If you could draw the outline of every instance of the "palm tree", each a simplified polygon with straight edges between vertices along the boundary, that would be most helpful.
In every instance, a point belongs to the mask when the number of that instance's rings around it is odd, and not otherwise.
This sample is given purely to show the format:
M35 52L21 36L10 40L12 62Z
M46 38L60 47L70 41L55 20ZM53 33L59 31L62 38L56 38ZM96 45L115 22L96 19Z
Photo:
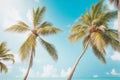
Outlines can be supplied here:
M7 31L11 31L15 32L22 33L29 31L31 32L27 39L26 40L20 48L19 51L21 58L22 62L23 61L28 57L29 57L29 64L28 69L24 78L24 80L26 80L33 62L33 58L35 54L36 43L37 41L35 40L39 39L38 40L42 45L48 52L52 58L53 58L56 62L58 58L58 56L54 47L54 46L43 39L42 40L41 36L45 36L53 34L55 34L61 31L60 29L53 27L53 26L50 22L44 21L44 22L42 21L43 17L44 12L45 14L46 8L47 7L43 7L41 8L37 8L35 11L33 8L33 18L32 25L33 23L33 27L31 30L30 26L28 26L25 22L21 21L14 25L13 25L7 29L5 30Z
M3 70L6 74L8 72L8 68L7 67L3 62L4 61L12 61L14 64L14 55L12 54L7 53L11 50L7 49L6 44L6 42L2 42L1 44L0 42L0 72L3 72Z
M76 68L80 60L83 56L85 52L89 45L91 45L89 46L93 48L92 49L96 57L105 64L106 63L105 56L106 52L105 48L109 45L115 50L120 51L120 45L118 39L118 32L116 30L110 29L108 27L108 23L112 20L117 17L117 11L112 11L111 13L105 5L103 5L103 0L99 0L101 1L96 4L97 5L92 5L91 9L90 10L89 12L87 9L86 14L85 14L80 17L79 22L74 25L73 26L71 30L70 36L69 37L70 41L74 42L74 43L78 41L79 39L83 38L83 47L82 52L76 61L68 77L68 80L72 80L71 79Z
M118 27L119 39L120 42L120 0L109 0L110 2L111 3L112 3L117 7L118 11Z

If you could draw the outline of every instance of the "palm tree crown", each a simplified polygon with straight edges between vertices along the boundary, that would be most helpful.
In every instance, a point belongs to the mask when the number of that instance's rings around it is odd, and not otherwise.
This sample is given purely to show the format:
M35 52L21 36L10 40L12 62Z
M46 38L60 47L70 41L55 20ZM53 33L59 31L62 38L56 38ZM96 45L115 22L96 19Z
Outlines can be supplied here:
M114 3L117 8L119 7L119 3L120 1L118 0L108 0L111 2L109 3Z
M8 68L7 67L3 62L4 61L12 61L14 63L15 62L14 59L14 55L12 54L7 53L11 50L7 49L6 44L6 42L2 42L1 44L0 42L0 72L3 72L3 70L6 74L8 72Z
M79 20L80 22L74 25L71 31L70 37L69 38L72 42L76 42L78 40L82 38L84 38L83 45L85 45L86 41L90 40L89 41L90 45L93 49L96 55L100 54L98 55L100 56L96 56L100 59L105 63L105 60L103 56L106 54L105 49L105 48L107 45L111 45L115 50L120 51L120 47L118 40L118 32L116 30L110 29L108 28L108 24L112 19L116 18L117 14L117 12L115 11L111 12L107 11L107 7L102 5L103 1L104 0L102 0L96 5L92 5L91 12L87 11L86 14L81 16Z
M68 80L71 80L73 73L74 72L77 65L79 61L85 52L88 46L89 45L91 45L89 46L93 48L92 49L96 57L101 61L103 62L101 63L106 63L105 56L106 52L105 48L109 45L115 50L120 51L120 45L118 39L118 32L116 30L110 29L108 27L109 25L108 24L109 22L117 17L117 11L112 11L112 12L108 10L108 8L104 5L103 4L103 0L99 0L101 1L96 4L97 5L92 5L91 9L90 10L89 12L87 9L86 14L85 14L80 17L79 22L74 25L73 26L71 30L70 36L69 37L70 41L75 42L76 42L80 39L83 38L83 51L82 53L77 60L69 76L68 75Z
M29 68L30 70L30 68L32 65L33 59L33 55L35 55L36 40L38 39L43 46L48 52L52 58L56 61L57 61L58 57L55 49L54 46L43 39L42 40L41 36L45 36L58 33L59 32L61 32L61 30L57 28L53 27L53 26L50 22L44 21L44 22L42 21L44 13L45 13L46 9L46 7L41 7L43 8L37 8L35 11L33 8L33 19L32 21L33 27L31 30L30 26L29 26L25 23L22 21L18 22L17 24L13 25L7 29L6 30L6 31L10 31L22 33L29 31L31 32L31 33L23 44L20 48L19 50L22 62L23 61L29 56L30 58ZM25 80L26 80L27 76L29 72L29 70L28 70L27 74L24 79Z

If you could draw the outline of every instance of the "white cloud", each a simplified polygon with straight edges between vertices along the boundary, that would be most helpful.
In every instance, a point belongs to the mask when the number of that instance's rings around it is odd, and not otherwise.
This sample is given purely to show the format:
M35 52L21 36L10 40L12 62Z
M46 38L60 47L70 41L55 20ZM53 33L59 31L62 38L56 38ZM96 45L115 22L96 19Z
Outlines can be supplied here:
M32 13L31 9L28 9L26 15L26 16L28 19L30 23L32 23L33 17L32 18Z
M93 75L93 78L98 78L100 76L96 75Z
M67 77L69 74L71 70L71 68L68 68L68 70L66 72L63 68L61 71L61 77Z
M53 67L55 66L51 65L47 64L49 65L44 66L43 69L42 77L58 77L57 69Z
M58 68L56 68L52 65L48 64L44 66L43 67L43 73L42 71L41 75L39 71L35 71L32 69L30 70L29 77L32 78L67 78L67 77L71 70L71 68L69 68L66 70L64 69L60 70L60 72L56 69ZM25 74L27 70L28 69L23 68L19 68L19 69L22 74L21 76L15 76L18 78L19 77L23 77Z
M112 10L116 9L115 8L114 4L112 4L108 1L110 0L106 0L106 4L107 4L109 9Z
M2 25L3 29L4 29L10 26L11 25L15 24L17 21L22 20L21 16L20 15L18 10L14 8L11 9L7 11L6 12L6 13L3 18L3 24Z
M112 72L106 72L107 75L119 76L120 76L120 72L119 74L114 68L110 71Z
M120 76L120 73L117 73L115 69L112 69L111 74L111 75Z
M117 18L114 22L113 27L113 29L118 29L118 20Z
M15 62L16 63L20 63L21 61L20 62L20 57L18 53L16 54L14 54Z
M29 73L29 78L40 78L40 73L38 71L34 71L32 68ZM27 69L23 68L19 68L22 73L22 76L15 76L18 77L23 77L26 73Z
M40 0L33 0L38 3L39 3Z
M116 61L120 61L120 53L118 52L114 52L114 53L111 57L112 60Z
M52 65L48 65L50 64L47 65L43 67L43 72L41 76L42 77L53 77L51 78L55 77L53 78L58 77L66 78L69 74L71 70L71 68L66 69L68 70L62 69L59 74L59 72L58 72L56 68Z

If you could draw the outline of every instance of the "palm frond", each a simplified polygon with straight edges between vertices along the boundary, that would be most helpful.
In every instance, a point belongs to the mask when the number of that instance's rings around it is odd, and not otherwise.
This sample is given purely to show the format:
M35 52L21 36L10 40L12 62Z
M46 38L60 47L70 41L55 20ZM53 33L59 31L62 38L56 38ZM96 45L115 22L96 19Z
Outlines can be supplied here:
M114 4L117 8L119 5L119 0L108 0L111 2L109 3L114 3Z
M7 43L6 42L2 42L0 45L0 57L4 55L8 52L11 50L9 49L7 49L7 44L6 46Z
M110 41L109 39L110 44L114 50L115 50L120 52L120 42L112 37L110 35Z
M52 26L52 23L46 21L41 24L37 26L37 29L42 28L49 26Z
M39 36L39 40L40 42L48 52L53 59L53 60L57 61L58 60L58 56L56 51L53 45L47 42L41 38Z
M77 32L77 33L70 34L69 39L71 42L76 43L79 39L83 38L86 34L86 32L82 31L81 32Z
M93 46L94 45L97 49L98 50L102 53L106 54L105 53L104 47L108 46L107 45L107 43L104 39L100 33L96 32L95 32L93 33L92 33L90 37L91 45Z
M22 62L23 61L27 58L31 49L31 48L36 46L36 36L34 34L30 34L29 36L20 48L19 51Z
M78 25L74 25L71 30L71 33L82 32L80 31L85 31L89 28L86 26L84 26L80 24L76 24Z
M0 72L3 72L3 70L6 74L8 72L8 68L7 67L4 63L0 62Z
M89 35L85 37L83 41L83 46L85 46L87 41L91 38L90 37Z
M114 19L117 18L117 11L111 11L113 12L108 12L104 14L99 17L99 20L102 20L102 22L109 22Z
M44 35L57 34L57 33L63 31L58 28L57 28L50 26L46 26L48 27L40 28L38 29L37 32L39 35Z
M12 61L14 63L15 62L14 57L14 55L12 54L7 54L0 56L1 60L8 61Z
M21 33L23 32L30 31L30 29L28 25L21 21L20 20L17 24L13 25L5 30L5 31L9 31Z
M98 17L99 14L101 13L103 5L103 0L101 0L91 9L93 10L92 13L92 20Z
M42 20L43 16L44 12L45 14L46 8L46 7L39 8L39 6L36 11L34 9L33 12L33 24L35 29L36 27L36 26L40 24Z
M118 31L117 30L109 29L107 31L106 29L106 34L110 36L111 36L117 40L118 40Z
M98 50L95 46L92 46L92 48L96 57L101 61L103 61L101 62L105 64L106 62L104 55L105 57L105 55Z

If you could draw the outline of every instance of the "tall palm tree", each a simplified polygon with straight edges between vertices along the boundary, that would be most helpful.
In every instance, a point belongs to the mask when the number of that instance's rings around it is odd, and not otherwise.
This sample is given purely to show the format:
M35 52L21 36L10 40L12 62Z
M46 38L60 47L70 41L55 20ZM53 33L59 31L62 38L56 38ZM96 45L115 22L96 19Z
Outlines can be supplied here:
M103 4L103 0L99 0L101 1L96 4L97 5L92 5L92 6L89 12L87 9L86 14L85 14L80 17L79 22L74 25L73 26L71 30L70 36L69 37L70 41L75 42L76 42L80 39L83 38L83 48L82 52L76 61L68 77L68 80L72 80L71 79L76 68L80 60L83 56L85 52L88 47L88 45L91 45L89 46L93 48L92 49L96 57L105 64L106 63L105 56L106 52L105 47L109 46L108 45L112 46L113 49L119 51L120 51L120 45L118 39L118 32L116 30L110 29L108 27L108 23L113 19L117 17L117 11L110 12L106 6L104 5Z
M120 42L120 0L109 0L110 2L111 3L112 3L117 7L118 11L118 27L119 39Z
M35 11L33 8L33 18L32 25L33 23L33 27L31 30L30 26L28 26L25 22L21 21L14 25L13 25L7 29L5 30L7 31L11 31L15 32L22 33L29 31L31 32L27 39L26 40L20 48L19 51L21 58L22 62L23 61L28 57L29 57L29 64L28 69L24 78L24 80L26 80L29 73L30 69L32 66L33 58L35 54L36 43L37 41L35 40L39 39L38 40L42 45L48 52L52 58L56 61L57 61L58 57L58 56L54 47L54 46L43 39L42 40L41 36L47 36L53 34L55 34L61 31L60 29L53 27L53 25L49 22L45 21L45 22L42 21L43 17L44 12L45 14L46 8L47 7L43 7L41 8L37 8Z
M8 72L8 68L7 67L3 62L4 61L12 61L14 64L14 55L12 54L7 53L11 50L7 49L6 44L6 42L2 42L1 44L0 42L0 72L3 72L3 70L6 74Z

